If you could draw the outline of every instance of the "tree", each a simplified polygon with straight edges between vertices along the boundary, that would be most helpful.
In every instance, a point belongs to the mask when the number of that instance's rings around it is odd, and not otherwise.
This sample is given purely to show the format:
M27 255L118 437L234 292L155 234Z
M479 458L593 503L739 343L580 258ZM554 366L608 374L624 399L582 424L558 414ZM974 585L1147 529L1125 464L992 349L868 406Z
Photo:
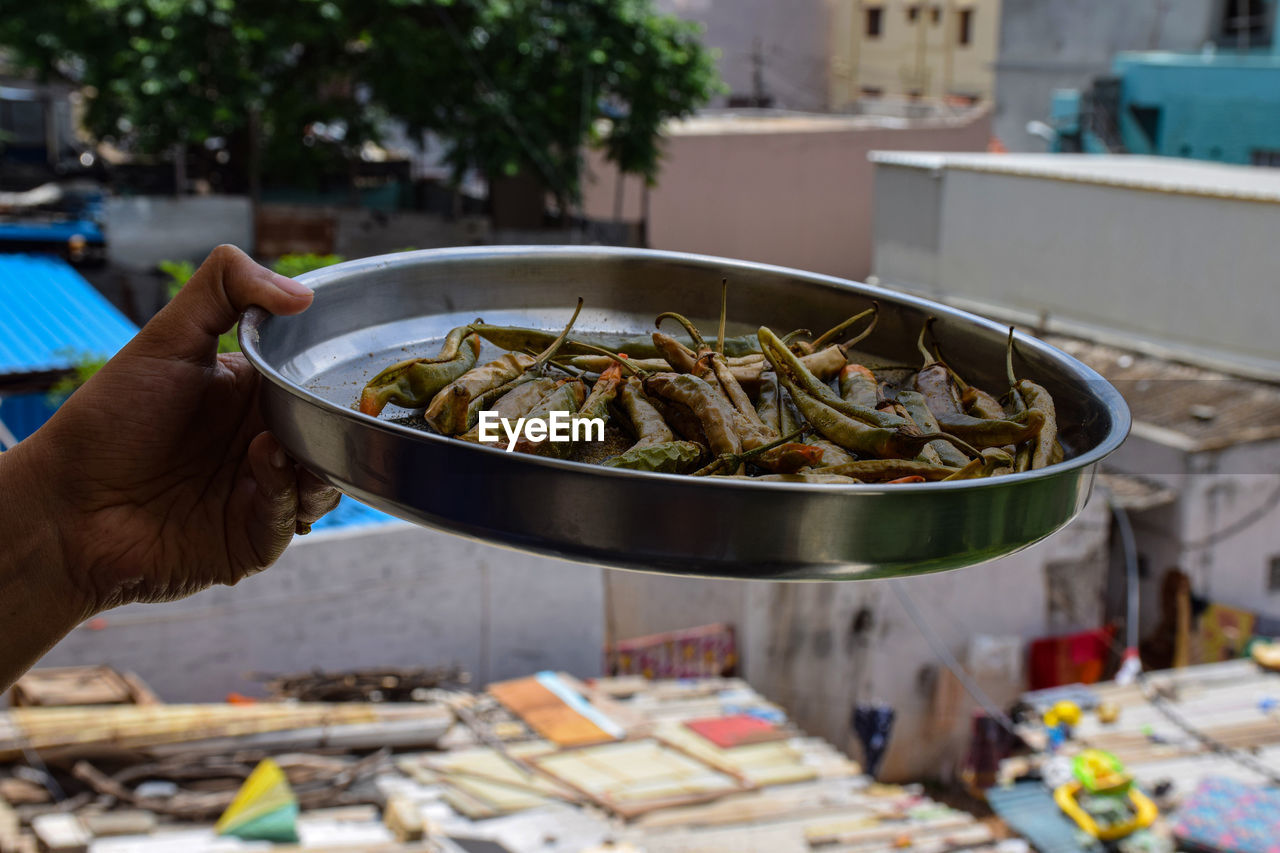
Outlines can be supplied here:
M283 169L300 162L313 167L327 158L340 160L376 134L375 111L353 84L367 59L366 45L342 28L343 5L325 0L280 3L273 0L64 0L54 3L0 0L0 44L9 49L13 60L41 75L78 85L86 95L85 128L93 137L138 154L170 158L207 144L229 152L254 193L264 163ZM344 129L339 141L303 146L305 127L316 121Z
M388 110L418 128L434 131L449 144L448 160L457 175L472 167L491 178L526 173L534 175L566 205L579 196L582 151L585 145L598 145L624 171L655 180L660 157L659 134L664 121L690 114L720 89L713 56L700 44L698 26L657 12L650 0L404 0L418 26L432 34L429 50L414 49L415 35L407 28L377 29L373 38L380 55L370 79ZM450 56L450 72L439 74L439 56ZM405 82L433 81L430 89Z
M142 154L164 156L224 143L255 189L261 172L297 181L318 170L353 161L364 141L377 140L379 122L398 117L414 129L434 131L449 143L449 162L457 177L472 167L491 177L533 174L565 204L578 197L583 147L597 144L625 171L655 178L659 156L657 137L664 120L689 114L717 89L713 58L699 43L697 26L657 13L650 0L124 0L60 0L56 3L0 0L0 41L22 65L83 87L88 99L84 126L94 137Z

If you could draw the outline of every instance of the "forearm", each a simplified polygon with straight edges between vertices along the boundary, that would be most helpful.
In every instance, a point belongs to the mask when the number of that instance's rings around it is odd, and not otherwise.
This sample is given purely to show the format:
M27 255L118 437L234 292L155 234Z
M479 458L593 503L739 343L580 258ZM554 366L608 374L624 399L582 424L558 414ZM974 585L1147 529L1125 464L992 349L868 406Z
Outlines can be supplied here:
M91 612L86 604L90 598L73 585L62 551L58 530L57 510L47 482L41 482L39 435L0 455L0 692L5 689Z

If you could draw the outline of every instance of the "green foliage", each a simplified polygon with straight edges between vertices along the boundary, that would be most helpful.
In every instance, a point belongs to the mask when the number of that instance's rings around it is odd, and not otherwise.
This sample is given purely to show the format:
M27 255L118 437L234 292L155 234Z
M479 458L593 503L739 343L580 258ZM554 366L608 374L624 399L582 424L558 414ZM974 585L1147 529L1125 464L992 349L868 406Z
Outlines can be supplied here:
M95 374L105 365L107 359L83 353L69 353L75 360L72 370L57 380L50 388L46 396L50 404L56 406L61 404L66 398Z
M133 0L62 0L52 3L0 0L0 44L8 48L11 60L47 78L61 78L83 87L87 96L83 124L94 137L144 155L170 155L177 145L198 145L218 137L247 168L251 117L256 115L264 147L264 165L304 171L339 149L339 158L348 156L365 140L375 137L375 110L361 101L352 83L369 57L341 22L344 6L358 7L360 0ZM304 145L304 129L313 121L346 123L342 142Z
M712 54L700 46L698 26L657 12L650 0L406 0L406 14L416 25L374 31L382 60L368 78L390 112L418 127L435 131L449 143L448 161L458 175L471 166L492 177L528 172L537 176L564 202L578 197L583 145L597 145L624 171L655 179L660 159L659 132L664 121L690 114L720 89Z
M289 254L281 256L272 266L273 271L286 277L293 278L307 272L339 263L345 260L342 256L334 254L323 255L311 253L303 254Z
M168 298L172 299L194 274L196 270L196 265L189 261L183 261L161 260L157 265L161 272L168 276L170 280L168 286Z
M448 159L457 176L472 166L492 177L527 172L537 176L564 201L577 197L583 147L596 144L625 171L655 178L660 154L657 135L664 120L689 114L719 89L712 55L700 45L697 26L657 13L651 0L255 0L61 0L55 3L0 0L0 41L16 64L81 85L87 96L84 124L93 136L141 154L169 156L175 148L222 139L234 163L247 173L254 141L260 137L261 169L275 178L301 184L321 173L342 172L388 116L437 133L450 145Z

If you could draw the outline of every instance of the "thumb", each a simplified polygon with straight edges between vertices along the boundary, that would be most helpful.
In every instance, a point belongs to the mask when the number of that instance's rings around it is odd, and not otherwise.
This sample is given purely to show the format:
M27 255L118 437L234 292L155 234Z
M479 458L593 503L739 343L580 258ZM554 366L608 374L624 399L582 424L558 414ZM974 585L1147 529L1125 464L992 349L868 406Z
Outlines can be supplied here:
M217 337L233 328L241 313L251 305L258 305L274 314L287 315L296 314L308 307L312 299L312 290L286 277L279 275L257 264L238 248L228 245L216 247L178 294L140 331L128 348L132 354L171 358L183 358L211 363L216 354Z

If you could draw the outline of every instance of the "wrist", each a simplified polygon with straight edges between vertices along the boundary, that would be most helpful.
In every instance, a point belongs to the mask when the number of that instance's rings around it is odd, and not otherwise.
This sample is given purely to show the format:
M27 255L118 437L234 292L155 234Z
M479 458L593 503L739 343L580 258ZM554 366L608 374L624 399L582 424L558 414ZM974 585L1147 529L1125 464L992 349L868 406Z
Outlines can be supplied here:
M21 601L30 602L34 613L52 628L62 628L64 633L97 611L92 590L78 580L65 548L61 525L67 513L58 494L58 475L51 469L41 437L39 433L0 455L0 541L6 544L0 551L0 588L20 593Z

